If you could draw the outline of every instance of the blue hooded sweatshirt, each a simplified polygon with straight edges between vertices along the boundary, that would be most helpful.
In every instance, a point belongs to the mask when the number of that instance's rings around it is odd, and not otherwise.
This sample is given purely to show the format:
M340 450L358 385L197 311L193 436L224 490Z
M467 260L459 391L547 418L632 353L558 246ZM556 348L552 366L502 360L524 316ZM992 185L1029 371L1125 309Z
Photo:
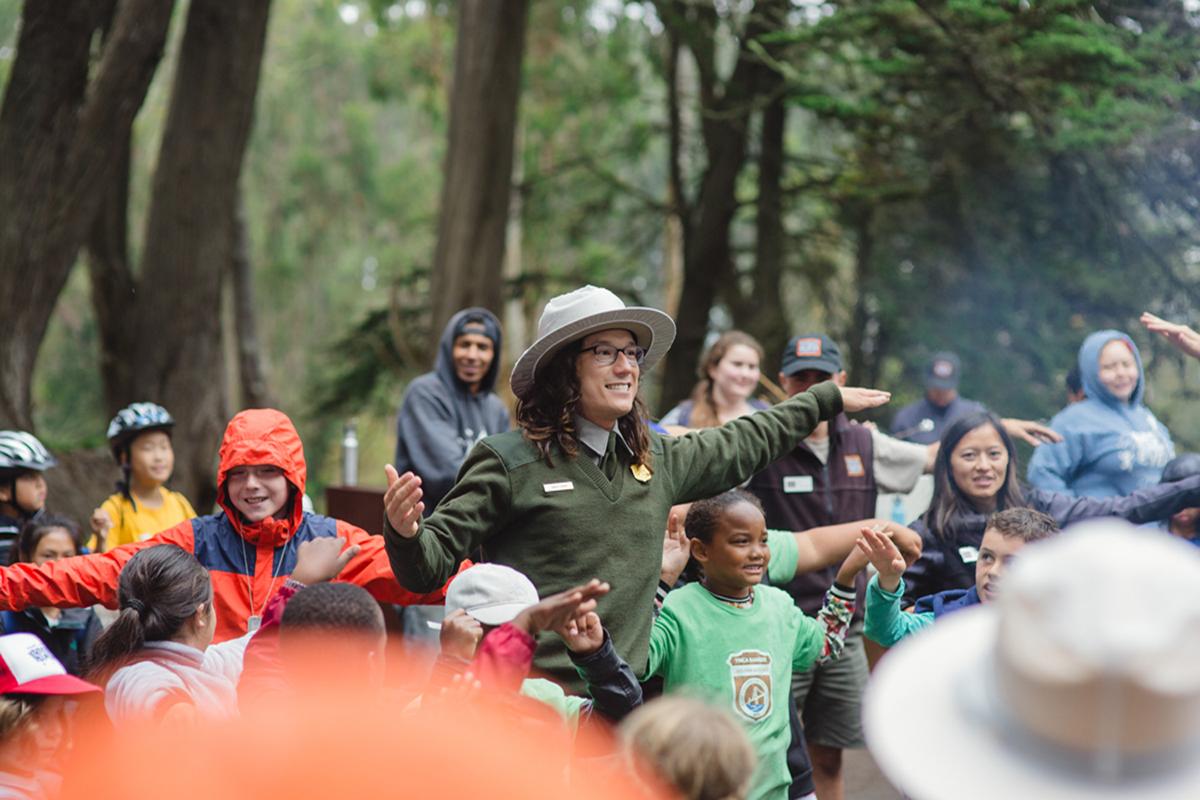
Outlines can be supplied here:
M443 332L434 370L415 379L408 386L397 420L397 445L394 465L398 472L412 471L422 479L423 500L427 516L454 484L459 468L471 448L484 437L510 429L510 414L502 400L492 391L498 375L502 341L499 320L485 308L469 308L458 312L448 322ZM494 343L494 358L480 383L479 391L473 394L457 376L452 353L455 340L468 324L483 325L485 334Z
M1062 410L1051 420L1051 427L1065 437L1062 443L1038 446L1029 464L1028 479L1035 488L1080 496L1104 497L1125 495L1158 483L1164 466L1176 453L1169 432L1143 403L1145 388L1144 370L1138 349L1128 335L1115 330L1104 330L1089 335L1079 350L1078 363L1086 399ZM1133 353L1140 377L1128 402L1119 401L1099 380L1099 355L1104 346L1116 339L1126 342Z

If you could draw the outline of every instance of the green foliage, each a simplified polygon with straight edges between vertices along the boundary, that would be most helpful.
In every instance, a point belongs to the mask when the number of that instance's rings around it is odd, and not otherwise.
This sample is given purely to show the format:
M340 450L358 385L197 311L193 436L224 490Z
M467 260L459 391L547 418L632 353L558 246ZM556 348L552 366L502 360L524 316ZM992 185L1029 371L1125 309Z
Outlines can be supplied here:
M819 129L848 133L838 150L839 176L827 198L850 254L869 246L869 263L854 287L869 327L854 366L859 380L895 374L898 362L910 388L899 393L897 403L918 395L922 362L934 349L957 348L967 366L963 392L985 399L1005 413L1047 417L1061 403L1061 380L1085 334L1103 325L1132 329L1139 310L1161 303L1186 285L1174 264L1196 238L1195 217L1177 216L1174 241L1157 213L1148 214L1142 182L1131 177L1160 157L1147 153L1195 124L1180 108L1194 77L1200 30L1173 20L1127 21L1090 2L998 3L993 0L891 0L880 3L846 2L817 25L794 31L789 73L797 107L817 118Z
M966 363L963 391L1015 416L1047 417L1061 405L1061 379L1085 334L1103 325L1132 329L1143 306L1185 320L1200 303L1198 241L1200 31L1177 3L1118 3L1094 0L842 0L809 17L797 14L753 51L785 77L789 110L784 181L785 271L780 287L794 328L826 328L848 347L854 377L895 390L897 405L918 395L923 361L934 350L953 347ZM372 482L392 449L390 421L408 379L426 369L428 267L434 250L455 42L455 3L376 0L275 0L242 186L255 266L258 318L274 393L305 435L315 494L334 477L342 421L359 417L363 475ZM662 3L543 0L530 4L515 170L521 272L507 286L531 323L546 296L586 281L607 285L642 303L664 303L669 169L663 27L654 12ZM35 392L38 422L59 445L93 441L103 430L95 336L84 277L74 276L43 348ZM181 27L177 11L170 46L136 124L130 231L135 262ZM1148 348L1155 408L1187 446L1200 446L1194 403L1195 370L1156 345ZM739 175L732 237L737 276L753 277L758 113L754 114L749 166ZM681 61L684 183L694 188L705 172L695 61ZM697 26L724 77L753 3L720 3L714 24ZM15 42L20 2L0 0L0 48ZM766 342L769 374L781 342ZM12 63L0 51L0 81Z

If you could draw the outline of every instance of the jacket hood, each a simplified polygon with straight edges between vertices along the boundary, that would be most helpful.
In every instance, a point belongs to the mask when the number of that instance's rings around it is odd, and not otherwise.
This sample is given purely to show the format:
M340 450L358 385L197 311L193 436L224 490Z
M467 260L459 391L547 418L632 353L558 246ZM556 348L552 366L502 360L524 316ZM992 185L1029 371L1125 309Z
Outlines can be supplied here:
M297 529L303 516L302 500L306 484L306 464L300 437L287 415L275 409L252 409L237 413L227 425L220 448L218 476L218 501L236 531L249 542L278 545L288 540ZM294 489L289 501L293 506L285 519L269 518L257 523L247 523L230 503L224 487L229 471L237 467L263 464L276 466L282 469L287 480Z
M440 381L448 387L461 392L468 392L467 387L458 378L454 368L452 352L455 339L463 333L463 328L470 323L482 324L485 329L484 335L493 341L494 355L491 365L481 381L480 394L492 391L497 380L502 344L501 328L498 318L490 311L481 307L471 307L458 312L451 317L443 331L436 360L435 371Z
M961 609L980 604L980 599L976 587L972 586L968 589L951 589L920 598L915 602L914 613L932 612L936 618Z
M1114 408L1125 406L1100 382L1098 360L1102 349L1110 342L1118 339L1124 341L1131 348L1138 370L1138 382L1127 406L1138 406L1142 404L1145 391L1144 371L1139 349L1128 335L1118 330L1109 329L1095 332L1088 336L1080 347L1078 358L1078 365L1081 377L1081 381L1087 397L1096 400Z

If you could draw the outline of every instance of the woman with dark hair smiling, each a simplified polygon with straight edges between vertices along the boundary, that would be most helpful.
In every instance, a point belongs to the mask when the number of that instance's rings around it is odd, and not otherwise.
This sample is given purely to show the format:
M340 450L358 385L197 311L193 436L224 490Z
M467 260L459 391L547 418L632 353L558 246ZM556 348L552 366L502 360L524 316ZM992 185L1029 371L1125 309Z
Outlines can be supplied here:
M1091 517L1116 516L1138 524L1167 518L1177 511L1200 503L1200 475L1179 482L1146 488L1125 496L1100 498L1083 497L1019 486L1017 456L1013 443L997 416L982 410L957 419L944 432L934 466L934 494L928 511L911 526L922 535L923 549L920 559L904 574L906 597L914 598L956 588L968 588L974 584L975 561L989 515L1012 507L1028 507L1050 515L1062 527Z
M397 578L406 588L443 583L467 554L481 547L484 560L508 565L528 576L543 597L598 577L613 585L596 610L607 620L615 649L639 673L646 669L654 598L661 568L663 535L671 505L712 496L737 485L791 448L825 418L886 403L888 393L822 383L776 407L682 437L663 437L647 428L647 413L639 395L640 379L667 351L676 333L672 318L657 309L628 307L611 291L590 286L551 299L539 323L537 338L513 367L511 386L518 399L517 430L483 439L469 454L456 483L430 516L423 519L419 477L387 467L385 543ZM561 643L546 638L538 648L535 665L573 689L582 685Z

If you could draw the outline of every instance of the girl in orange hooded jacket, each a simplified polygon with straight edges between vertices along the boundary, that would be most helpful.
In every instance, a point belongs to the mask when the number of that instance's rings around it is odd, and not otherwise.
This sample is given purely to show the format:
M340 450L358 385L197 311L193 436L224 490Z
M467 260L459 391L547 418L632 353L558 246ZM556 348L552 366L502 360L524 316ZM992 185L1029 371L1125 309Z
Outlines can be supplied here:
M294 570L299 544L318 537L341 537L361 549L340 574L339 580L362 586L378 600L400 604L442 604L446 587L430 594L417 594L403 589L394 578L382 539L346 522L302 511L302 500L306 479L306 465L300 438L288 416L272 408L242 411L229 422L221 442L217 500L224 512L193 518L140 542L123 545L108 552L74 557L37 566L23 563L0 569L0 609L21 610L29 606L79 607L99 603L116 608L120 569L138 550L159 544L174 544L193 554L211 574L217 620L214 642L234 638L256 628L269 599Z

